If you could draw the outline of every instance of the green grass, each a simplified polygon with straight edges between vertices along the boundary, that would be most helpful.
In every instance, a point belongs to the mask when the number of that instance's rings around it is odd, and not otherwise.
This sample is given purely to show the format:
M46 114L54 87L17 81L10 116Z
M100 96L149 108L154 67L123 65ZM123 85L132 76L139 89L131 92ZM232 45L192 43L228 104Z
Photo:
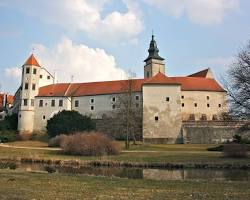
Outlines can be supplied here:
M155 199L153 200L163 199L180 200L184 199L189 200L195 199L218 200L216 199L245 200L250 198L250 191L249 182L229 182L221 181L217 182L211 181L159 181L136 179L125 179L106 177L100 177L81 175L59 174L50 174L34 173L5 170L0 170L0 199L41 199L45 200L56 199L103 199L101 200L110 199Z
M85 160L108 160L112 161L133 162L147 162L152 163L157 162L180 163L207 163L230 164L250 164L250 158L238 159L224 158L222 152L214 152L208 151L205 149L215 145L135 145L127 152L123 152L117 156L91 157L76 156L64 155L62 152L45 150L19 149L8 148L0 147L0 159L5 158L18 158L25 157L49 159L64 159L70 160L74 159ZM46 146L46 143L34 142L27 141L29 142L19 142L11 143L11 145L22 146L40 147Z

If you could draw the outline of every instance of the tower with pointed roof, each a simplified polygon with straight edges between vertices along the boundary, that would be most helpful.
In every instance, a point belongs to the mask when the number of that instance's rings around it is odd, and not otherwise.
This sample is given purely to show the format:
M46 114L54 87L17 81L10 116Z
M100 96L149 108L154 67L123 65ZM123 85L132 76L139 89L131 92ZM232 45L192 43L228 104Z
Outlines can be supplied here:
M18 120L18 129L21 134L24 133L33 133L34 111L35 97L38 93L39 87L39 82L41 66L40 65L33 54L31 54L31 55L27 60L22 67L22 80L20 90L21 88L20 97L20 106Z
M160 72L164 74L165 74L165 66L164 57L163 59L160 55L159 57L159 50L157 46L157 44L154 38L154 36L152 33L152 38L150 44L150 46L148 50L149 55L148 56L144 61L145 62L144 71L144 78L149 78L154 76L158 73Z

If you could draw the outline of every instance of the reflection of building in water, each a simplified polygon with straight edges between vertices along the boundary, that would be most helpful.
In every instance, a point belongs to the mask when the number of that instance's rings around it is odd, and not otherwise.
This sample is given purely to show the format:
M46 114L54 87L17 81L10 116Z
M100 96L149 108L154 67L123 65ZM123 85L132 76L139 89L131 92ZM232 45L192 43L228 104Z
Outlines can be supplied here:
M185 171L183 170L168 170L150 169L143 169L143 177L144 179L159 180L184 180L185 178Z

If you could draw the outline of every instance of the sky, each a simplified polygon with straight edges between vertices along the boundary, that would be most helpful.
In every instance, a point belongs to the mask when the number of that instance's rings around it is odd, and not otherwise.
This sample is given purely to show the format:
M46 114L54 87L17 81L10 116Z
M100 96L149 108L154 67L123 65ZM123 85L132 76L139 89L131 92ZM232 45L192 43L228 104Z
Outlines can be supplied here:
M237 54L250 38L250 0L244 0L110 0L0 0L0 91L14 94L21 82L21 68L32 52L42 66L49 70L52 74L57 73L58 82L70 82L72 78L74 82L86 82L124 79L129 71L139 78L143 77L143 60L147 57L149 44L153 30L161 56L165 59L167 76L184 76L209 67L212 69L217 79L220 79L233 62Z

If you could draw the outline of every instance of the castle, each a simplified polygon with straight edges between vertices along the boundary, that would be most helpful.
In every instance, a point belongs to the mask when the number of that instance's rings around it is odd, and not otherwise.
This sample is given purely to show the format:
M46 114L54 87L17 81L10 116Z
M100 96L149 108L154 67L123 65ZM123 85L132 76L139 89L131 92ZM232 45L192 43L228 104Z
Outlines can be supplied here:
M197 121L208 121L220 119L223 113L227 112L228 108L226 102L226 92L218 83L214 78L210 68L184 77L169 77L166 72L165 59L159 56L159 50L153 35L148 51L150 55L145 59L144 74L144 79L133 79L135 86L133 89L133 97L137 106L142 108L142 133L144 141L164 141L168 143L177 143L182 140L183 136L182 131L183 122L188 120ZM101 119L104 114L112 113L118 108L114 105L117 100L117 96L123 92L122 86L127 80L108 81L102 82L74 83L55 83L55 79L51 73L38 63L33 53L22 67L22 81L20 87L15 94L14 109L18 114L18 129L20 133L25 133L37 131L45 131L47 122L55 114L63 110L74 110L85 115L89 115L93 118Z

